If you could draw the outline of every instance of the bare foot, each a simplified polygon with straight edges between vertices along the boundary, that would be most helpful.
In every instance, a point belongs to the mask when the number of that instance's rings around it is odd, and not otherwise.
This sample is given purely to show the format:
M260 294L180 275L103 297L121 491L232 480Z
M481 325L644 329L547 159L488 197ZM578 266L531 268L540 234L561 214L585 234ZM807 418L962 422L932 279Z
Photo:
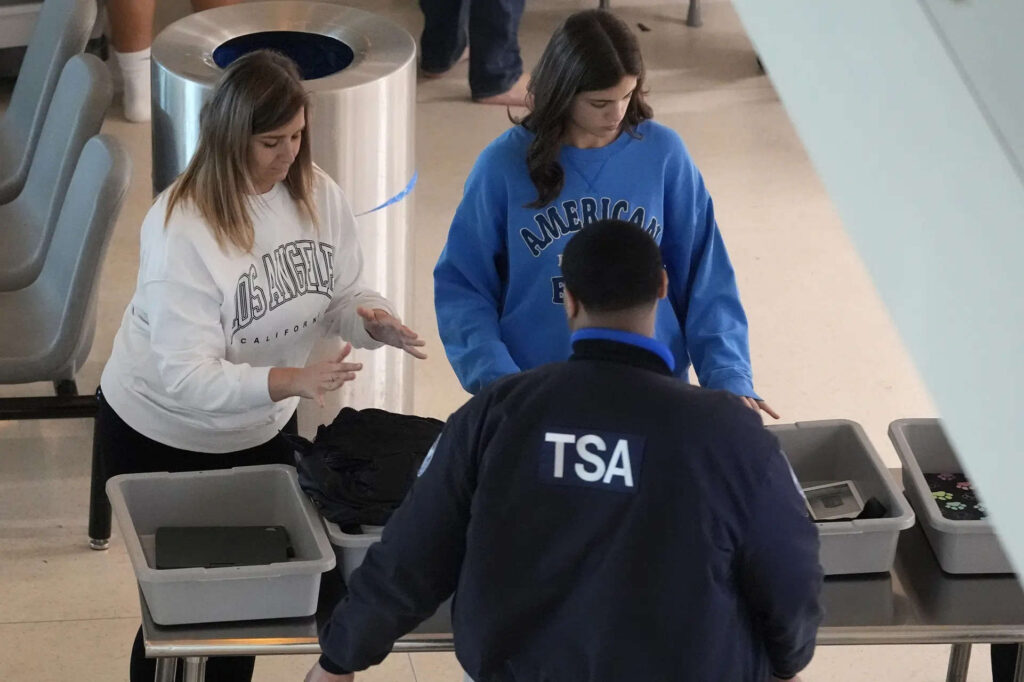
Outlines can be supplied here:
M421 66L419 71L420 75L429 79L435 79L443 77L452 67L438 72L424 71ZM469 49L468 45L460 56L452 66L467 61L469 58Z
M482 98L473 98L476 103L506 106L523 107L527 107L527 87L529 80L529 75L524 73L514 85L508 91L493 96Z

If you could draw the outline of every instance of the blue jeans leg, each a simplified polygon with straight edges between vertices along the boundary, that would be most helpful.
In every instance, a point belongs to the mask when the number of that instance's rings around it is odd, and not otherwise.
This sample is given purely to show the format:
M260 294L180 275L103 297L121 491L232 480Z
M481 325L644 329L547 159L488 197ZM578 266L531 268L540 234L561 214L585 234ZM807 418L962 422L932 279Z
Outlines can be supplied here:
M421 67L425 72L440 73L448 70L459 58L467 46L470 0L420 0L420 6L425 19L423 32L421 36Z
M524 7L524 0L470 0L469 25L470 62L469 71L469 80L472 96L477 99L497 95L508 91L518 80L524 71L518 43L518 30Z

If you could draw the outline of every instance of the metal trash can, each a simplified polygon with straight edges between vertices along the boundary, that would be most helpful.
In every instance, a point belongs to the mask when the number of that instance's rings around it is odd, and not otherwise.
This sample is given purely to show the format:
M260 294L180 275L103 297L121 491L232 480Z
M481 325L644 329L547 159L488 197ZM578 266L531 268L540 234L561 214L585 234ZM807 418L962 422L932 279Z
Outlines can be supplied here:
M195 13L170 25L156 37L152 47L152 134L154 195L163 190L185 169L197 145L200 110L223 71L232 60L254 49L269 48L284 52L298 63L311 97L313 160L339 183L358 217L366 282L394 302L403 316L410 317L411 248L408 221L410 203L406 196L414 185L415 40L394 22L367 12L335 4L313 2L273 1L244 3ZM371 352L355 352L364 367L359 378L332 395L325 410L306 400L300 410L300 427L305 434L312 425L331 421L340 404L404 411L411 409L411 363L407 355L394 348ZM311 362L337 351L337 341L318 345Z

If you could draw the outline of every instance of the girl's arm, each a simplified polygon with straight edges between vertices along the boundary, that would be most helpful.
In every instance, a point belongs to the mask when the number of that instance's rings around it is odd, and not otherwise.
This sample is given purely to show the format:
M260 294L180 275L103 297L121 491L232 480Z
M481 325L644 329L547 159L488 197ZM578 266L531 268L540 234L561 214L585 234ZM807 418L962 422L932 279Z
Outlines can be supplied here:
M484 151L468 178L463 197L452 222L447 241L434 270L435 306L440 336L450 363L464 388L473 394L496 379L519 370L501 336L499 314L504 288L508 200L504 178L488 161L488 151Z
M689 356L700 383L704 387L727 390L737 395L758 398L753 389L746 316L740 300L733 268L715 218L713 203L700 174L680 140L678 150L672 154L666 172L666 227L662 242L662 252L669 278L669 296L684 331Z

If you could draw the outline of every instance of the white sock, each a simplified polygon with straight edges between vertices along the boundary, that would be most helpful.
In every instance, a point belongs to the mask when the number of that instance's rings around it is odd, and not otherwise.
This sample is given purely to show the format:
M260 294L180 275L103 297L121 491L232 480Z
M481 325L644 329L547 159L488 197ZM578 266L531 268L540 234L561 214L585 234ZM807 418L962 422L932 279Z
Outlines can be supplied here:
M142 122L149 121L151 117L150 88L150 57L152 51L148 48L136 52L124 53L113 51L115 58L123 79L123 91L122 98L125 117L131 122Z

